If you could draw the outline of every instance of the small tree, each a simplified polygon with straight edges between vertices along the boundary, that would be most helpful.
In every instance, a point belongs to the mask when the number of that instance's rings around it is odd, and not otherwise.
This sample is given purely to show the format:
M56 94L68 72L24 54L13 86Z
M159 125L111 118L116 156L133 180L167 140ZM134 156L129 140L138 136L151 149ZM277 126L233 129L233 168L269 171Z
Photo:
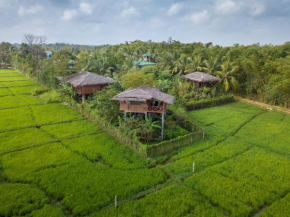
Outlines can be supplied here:
M116 89L114 85L112 85L105 88L101 91L94 94L93 99L93 101L91 103L92 107L97 109L99 115L104 118L111 123L117 123L118 119L119 111L119 102L110 99L119 93Z
M144 73L140 71L136 71L132 73L128 73L122 76L121 79L124 84L125 87L127 88L134 87L138 87L144 85L146 85L153 86L154 82L154 76L151 74L144 74Z

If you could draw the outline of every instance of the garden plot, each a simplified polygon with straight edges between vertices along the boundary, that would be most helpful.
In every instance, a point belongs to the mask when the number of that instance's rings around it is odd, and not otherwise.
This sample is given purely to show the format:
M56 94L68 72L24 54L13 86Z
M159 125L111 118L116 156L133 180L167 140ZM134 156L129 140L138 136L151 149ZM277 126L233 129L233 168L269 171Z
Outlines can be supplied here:
M120 205L117 209L113 208L102 212L96 213L89 217L109 217L113 216L132 217L141 217L145 216L156 217L166 217L170 216L181 217L186 216L203 217L207 216L214 217L221 217L225 216L222 210L217 207L213 207L206 199L197 192L189 189L184 186L172 185L161 190L150 194L143 198L138 200L134 200Z
M32 86L38 86L34 81L28 80L26 81L22 81L8 82L0 82L0 86L2 84L3 86L8 87L17 87ZM1 77L0 80L1 81Z
M258 215L256 216L261 217L289 217L290 215L289 209L290 205L290 193L283 198L277 201L271 205L267 207Z
M0 133L0 153L3 152L11 151L16 149L23 148L35 145L46 143L55 140L53 137L42 131L36 128L29 128L25 129L13 131L2 133Z
M179 150L178 154L172 158L173 161L189 156L209 148L218 144L223 141L230 136L234 135L242 127L249 122L258 115L262 114L265 110L258 107L252 106L242 102L243 103L237 102L239 103L232 103L224 106L194 111L188 113L188 117L193 121L198 122L199 125L201 125L205 132L205 140L200 141L191 146L187 147L183 149Z
M28 95L19 95L17 96L4 96L0 97L0 109L7 108L12 108L24 106L40 104L41 102L35 97Z
M4 171L4 177L13 182L21 181L30 182L39 186L55 198L62 201L64 205L73 211L75 215L86 215L112 203L116 194L122 200L134 195L139 192L145 190L165 181L165 174L158 168L150 169L124 170L115 169L101 163L93 163L82 156L74 153L64 147L59 143L54 144L49 144L25 150L6 154L1 157L2 167Z
M17 108L1 110L0 111L1 122L0 123L0 131L2 131L16 129L31 126L35 126L35 122L30 108L26 107L21 107L23 108Z
M22 216L31 212L36 209L42 208L48 201L48 199L43 192L29 185L25 184L0 183L0 190L1 194L0 201L0 216Z
M11 87L9 88L13 94L31 94L33 91L34 90L40 86L33 85L35 86L31 86L15 87Z
M4 176L10 180L14 182L22 181L26 181L30 180L26 176L34 172L49 168L52 168L63 165L68 164L72 162L76 164L82 161L82 157L76 155L66 148L61 145L61 143L52 143L43 145L20 151L8 153L0 157L2 163L2 167L4 171Z
M124 170L130 169L147 168L149 165L149 161L139 156L140 155L133 151L128 147L124 145L119 142L113 137L105 133L100 133L96 135L85 136L73 139L65 140L63 142L65 146L74 151L80 154L85 156L90 160L94 162L101 162L111 167L118 168Z
M42 208L37 210L35 210L29 214L24 217L63 217L65 216L62 211L61 208L54 206L50 205L46 205Z
M290 156L290 139L289 135L290 129L290 122L289 115L284 114L280 112L271 111L258 117L249 124L243 127L236 135L236 139L242 140L255 146L258 146L278 153L284 155Z
M46 132L58 139L64 139L62 138L77 136L85 134L97 133L97 132L101 131L101 128L98 126L89 121L85 120L80 120L82 121L77 121L66 123L56 124L43 126L42 125L41 130Z
M13 92L8 88L0 88L0 96L13 95Z
M230 212L230 216L248 216L253 214L264 206L272 203L280 198L290 187L290 182L285 180L290 180L290 174L285 171L290 171L290 160L275 154L269 153L261 149L255 148L237 157L222 163L206 169L202 172L193 175L185 181L186 185L198 191L203 195L210 199L212 203Z
M51 123L55 123L67 121L70 121L83 118L81 114L80 114L76 111L65 106L61 104L45 104L47 105L37 106L32 106L31 108L33 112L33 115L36 121L36 124L39 125Z
M229 159L249 150L251 147L250 145L241 141L238 141L234 138L231 137L226 140L218 145L212 147L202 152L197 153L180 159L166 166L169 169L175 174L177 175L185 173L189 173L193 171L193 161L195 164L195 171L199 171L204 169L207 167L211 166Z
M2 78L0 75L0 82L4 82L11 81L9 82L18 81L25 81L29 80L29 79L23 76L18 75L20 76L6 77L2 76Z

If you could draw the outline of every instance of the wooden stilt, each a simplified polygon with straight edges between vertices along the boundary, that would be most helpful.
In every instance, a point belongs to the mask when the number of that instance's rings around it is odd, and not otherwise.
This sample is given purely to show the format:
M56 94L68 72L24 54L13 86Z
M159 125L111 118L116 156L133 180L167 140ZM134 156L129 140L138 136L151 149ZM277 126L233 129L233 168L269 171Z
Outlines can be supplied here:
M126 123L127 119L127 112L124 112L124 120Z
M86 102L85 101L85 94L82 94L82 103Z
M164 113L162 113L162 124L161 137L162 141L164 138Z

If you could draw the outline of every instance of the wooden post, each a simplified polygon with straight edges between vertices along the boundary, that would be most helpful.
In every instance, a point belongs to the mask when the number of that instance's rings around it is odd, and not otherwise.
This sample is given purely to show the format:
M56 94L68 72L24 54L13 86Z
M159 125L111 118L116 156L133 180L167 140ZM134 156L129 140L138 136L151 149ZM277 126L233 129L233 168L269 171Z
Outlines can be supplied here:
M82 94L82 103L86 102L85 101L85 94Z
M115 196L115 208L117 208L118 204L117 200L117 196Z
M193 172L195 172L195 163L193 161Z
M162 124L161 137L162 141L164 138L164 113L162 113Z
M124 120L126 123L127 119L127 112L124 111Z
M143 114L145 114L145 118L147 118L147 113L147 112Z

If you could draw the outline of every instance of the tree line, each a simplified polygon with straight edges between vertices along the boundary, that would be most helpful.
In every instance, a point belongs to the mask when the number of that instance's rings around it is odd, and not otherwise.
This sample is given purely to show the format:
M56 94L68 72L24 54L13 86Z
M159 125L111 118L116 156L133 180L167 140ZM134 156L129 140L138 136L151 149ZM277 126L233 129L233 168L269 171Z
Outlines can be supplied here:
M47 38L30 35L26 35L23 43L18 48L3 41L0 45L0 65L12 64L14 68L36 77L43 82L55 88L55 77L60 75L64 76L81 70L85 70L112 77L119 82L119 90L132 86L147 84L160 87L164 91L175 95L183 100L204 98L213 96L217 93L234 93L241 96L276 105L290 107L290 44L286 43L282 45L263 45L255 44L247 46L236 44L230 47L224 47L210 43L183 43L174 40L159 43L150 41L146 42L138 40L117 45L93 46L82 46L66 45L57 50L52 45L45 44ZM221 81L217 87L209 90L205 88L200 90L196 89L183 79L184 75L196 71L202 71L220 77ZM131 61L141 59L144 53L150 54L150 61L157 63L156 67L145 68L138 70L133 65ZM53 50L52 59L46 59L45 50Z

